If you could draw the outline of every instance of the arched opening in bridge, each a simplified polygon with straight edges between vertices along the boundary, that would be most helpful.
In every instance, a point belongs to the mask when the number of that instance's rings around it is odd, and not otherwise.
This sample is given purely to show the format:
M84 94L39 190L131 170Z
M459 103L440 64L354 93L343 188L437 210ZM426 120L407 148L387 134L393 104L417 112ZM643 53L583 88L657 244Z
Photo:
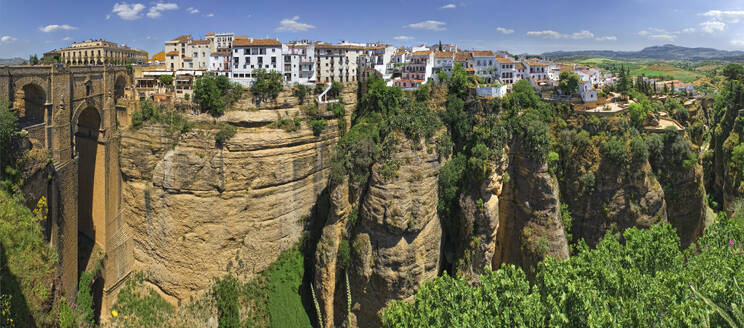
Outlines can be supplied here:
M26 85L22 88L23 92L23 103L24 101L23 110L19 116L19 120L22 125L25 126L43 123L44 119L44 106L46 102L46 95L43 89L35 84L31 83Z
M78 278L84 270L93 268L103 254L105 238L105 147L103 143L101 130L102 126L102 120L98 110L94 107L87 107L78 115L75 130L75 150L78 162ZM103 280L100 276L95 278L92 291L94 299L95 311L95 317L99 318L102 293Z
M116 79L114 87L114 95L115 103L118 104L119 99L123 97L124 96L124 92L127 85L126 77L122 76L118 76Z

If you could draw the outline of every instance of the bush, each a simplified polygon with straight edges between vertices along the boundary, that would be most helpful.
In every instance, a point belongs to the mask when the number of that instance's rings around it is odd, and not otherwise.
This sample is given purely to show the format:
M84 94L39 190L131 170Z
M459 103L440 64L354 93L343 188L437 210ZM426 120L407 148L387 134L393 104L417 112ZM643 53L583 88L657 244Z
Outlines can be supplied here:
M9 163L9 156L5 156L11 151L11 143L13 136L16 132L18 118L15 113L10 110L10 104L6 101L0 100L0 154L4 154L0 158L0 176L4 175L3 171Z
M626 148L624 142L620 139L616 137L613 137L608 140L602 143L600 150L603 157L605 159L610 163L612 163L615 165L622 165L626 162L627 154Z
M240 98L243 92L243 88L237 83L231 83L228 78L222 75L218 76L212 73L206 73L197 79L194 84L193 91L194 101L200 105L202 110L208 112L214 116L219 116L223 114L226 107L232 104Z
M329 106L328 110L329 110L334 114L336 118L344 118L346 114L345 108L343 104L339 103L334 103Z
M268 72L262 69L259 69L254 71L255 80L252 85L250 90L255 97L258 104L269 99L276 100L282 88L282 77L281 73L274 71Z
M237 132L237 128L234 126L223 122L218 125L219 130L215 135L215 140L218 145L224 145L226 141L230 140Z
M552 151L548 153L548 163L549 171L554 174L556 173L558 165L560 164L560 155L557 153Z
M308 87L302 84L297 84L293 89L293 95L298 98L300 104L304 103L306 98L310 91Z
M240 293L240 284L236 279L229 275L216 280L212 290L216 303L219 315L219 319L218 323L220 328L240 328L240 323L238 297Z
M160 83L165 86L172 86L174 79L172 75L160 75L158 80L159 80Z
M634 163L639 164L643 163L647 161L649 157L649 150L647 145L643 138L639 136L634 136L630 141L631 161Z
M340 243L338 251L338 256L339 266L342 270L346 270L348 267L349 269L351 253L350 251L349 242L346 238L340 242Z
M630 119L636 127L640 127L647 117L647 113L643 106L637 103L631 103L628 107Z
M544 163L546 160L550 145L551 139L548 126L538 115L533 109L520 116L517 122L517 129L521 137L522 146L526 152L528 158L540 163Z
M586 172L579 177L579 182L581 186L581 193L585 195L593 192L594 191L595 181L595 176L593 172Z
M343 89L343 85L342 83L337 81L333 81L331 85L331 88L327 94L330 97L334 99L338 99L339 95L340 96Z
M300 129L302 120L301 118L295 118L293 119L281 119L271 124L271 125L268 127L281 129L288 132L295 132Z
M327 125L326 121L322 119L318 119L320 120L309 120L308 123L312 129L313 133L318 138Z
M431 88L429 84L425 83L421 85L418 88L415 93L415 97L417 101L424 102L430 99L431 93Z

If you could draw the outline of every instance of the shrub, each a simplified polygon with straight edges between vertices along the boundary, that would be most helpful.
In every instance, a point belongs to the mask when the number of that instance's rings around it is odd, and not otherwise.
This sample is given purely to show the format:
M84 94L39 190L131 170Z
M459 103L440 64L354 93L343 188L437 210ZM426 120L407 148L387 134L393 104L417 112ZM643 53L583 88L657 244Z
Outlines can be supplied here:
M555 174L557 170L557 168L560 163L560 155L557 153L552 151L548 153L548 166L551 173Z
M540 163L546 162L551 140L549 133L549 128L547 124L539 118L538 114L534 110L530 110L518 118L517 125L517 129L521 137L522 146L526 152L528 158Z
M240 323L238 297L240 290L240 284L236 279L228 275L221 279L217 279L212 289L216 302L219 315L219 327L224 328L240 328Z
M341 118L345 117L346 113L346 111L344 105L340 103L333 103L329 106L328 110L334 113L335 117L337 118Z
M600 150L601 151L601 155L611 163L615 165L622 165L626 162L627 153L626 148L624 142L620 139L616 137L613 137L608 140L602 143Z
M594 191L595 181L595 176L593 172L588 172L583 174L579 177L579 181L581 188L581 193L586 195L587 194L591 193Z
M274 71L268 72L262 69L258 69L253 72L255 79L251 87L251 93L256 97L256 102L260 104L262 102L269 99L276 100L282 88L282 77L281 73Z
M10 110L10 104L6 101L0 100L0 154L4 154L0 158L0 171L3 171L5 167L9 164L9 156L5 156L10 152L12 138L16 131L18 118L15 113ZM3 176L3 172L0 172L0 176Z
M318 119L320 120L309 120L308 123L312 129L313 133L316 137L320 136L320 135L327 125L326 121L322 119Z
M188 93L184 94L184 99L187 101L191 100L190 99L190 95L191 94Z
M643 163L647 161L649 157L649 150L647 145L643 138L639 136L635 136L630 140L631 162L638 164Z
M340 96L343 89L343 85L342 83L337 81L333 81L331 85L331 88L327 94L330 97L336 99Z
M628 107L630 119L636 127L640 127L647 117L647 113L643 106L637 103L631 103Z
M272 128L276 128L281 129L288 132L294 132L300 129L302 120L301 118L295 118L293 119L280 119L269 126Z
M223 122L218 125L219 130L215 135L215 140L218 145L224 145L226 141L230 140L237 132L237 128L234 126Z
M302 84L297 84L293 89L293 95L298 98L300 104L304 103L306 98L310 91L308 87Z
M338 251L338 256L339 266L342 270L346 270L348 267L349 269L351 253L350 250L349 242L346 238L340 242L340 243Z
M419 101L423 102L429 100L429 99L431 95L431 89L430 84L426 83L421 85L420 85L418 89L416 90L415 95L416 100Z
M172 86L174 79L172 75L160 75L158 80L159 80L160 83L165 86Z

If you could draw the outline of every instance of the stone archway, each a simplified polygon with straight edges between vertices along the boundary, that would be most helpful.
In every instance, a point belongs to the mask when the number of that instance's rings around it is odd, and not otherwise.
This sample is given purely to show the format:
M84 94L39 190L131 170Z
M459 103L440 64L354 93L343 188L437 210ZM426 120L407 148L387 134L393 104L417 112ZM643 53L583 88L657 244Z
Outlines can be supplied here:
M118 104L120 98L124 97L124 92L128 85L128 79L122 74L116 76L114 87L114 100L115 104Z

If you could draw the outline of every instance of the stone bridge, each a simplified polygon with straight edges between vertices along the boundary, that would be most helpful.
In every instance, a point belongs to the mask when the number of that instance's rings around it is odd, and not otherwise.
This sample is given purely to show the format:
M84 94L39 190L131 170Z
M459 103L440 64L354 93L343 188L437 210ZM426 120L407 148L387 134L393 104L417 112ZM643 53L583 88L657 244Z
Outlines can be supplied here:
M118 155L118 123L126 124L129 87L132 80L125 67L103 66L85 67L28 66L0 67L0 100L7 99L18 114L20 127L27 132L33 149L51 158L41 174L35 174L23 183L28 205L33 205L42 195L48 199L49 208L46 229L50 243L58 248L62 273L62 288L69 295L75 295L79 272L89 261L93 248L103 251L103 269L94 286L99 298L97 302L100 309L103 290L122 280L125 274L126 256L117 257L126 253L125 239L121 235L119 218L121 177Z

